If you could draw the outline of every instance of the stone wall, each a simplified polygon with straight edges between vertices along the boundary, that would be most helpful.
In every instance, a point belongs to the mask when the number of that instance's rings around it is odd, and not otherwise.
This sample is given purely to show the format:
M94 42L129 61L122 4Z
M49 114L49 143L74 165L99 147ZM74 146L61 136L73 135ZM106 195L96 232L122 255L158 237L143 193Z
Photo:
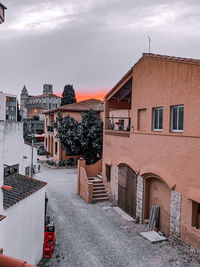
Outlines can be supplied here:
M170 211L170 236L173 238L178 238L180 235L180 225L181 207L181 194L173 190L171 190L171 194Z
M137 190L136 207L136 218L139 218L139 223L142 224L143 222L143 200L144 184L144 180L141 176L137 176Z

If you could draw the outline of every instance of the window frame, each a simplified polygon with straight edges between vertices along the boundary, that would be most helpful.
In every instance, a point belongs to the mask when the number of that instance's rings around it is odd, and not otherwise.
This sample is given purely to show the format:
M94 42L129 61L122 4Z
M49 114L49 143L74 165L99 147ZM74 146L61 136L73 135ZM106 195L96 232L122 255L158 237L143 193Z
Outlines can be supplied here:
M109 182L111 181L111 166L109 164L105 164L105 172L106 176L105 174L106 178L106 181Z
M153 115L152 126L152 130L155 132L162 132L163 130L163 107L156 107L154 108L153 109ZM158 128L154 128L155 118L155 113L156 109L158 112ZM159 129L159 111L162 110L162 129Z
M184 105L182 104L180 105L175 105L171 106L171 132L178 133L182 133L184 130ZM175 129L173 129L173 118L174 120L173 113L173 108L177 108L177 129L179 126L179 110L182 106L183 108L183 130Z

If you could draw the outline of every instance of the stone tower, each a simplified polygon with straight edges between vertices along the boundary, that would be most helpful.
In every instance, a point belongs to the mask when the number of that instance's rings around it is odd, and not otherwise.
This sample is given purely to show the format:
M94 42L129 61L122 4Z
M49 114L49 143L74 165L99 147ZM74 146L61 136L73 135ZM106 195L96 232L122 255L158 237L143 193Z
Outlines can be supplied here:
M53 85L49 84L44 84L43 89L43 93L44 95L48 94L52 94L53 92Z
M28 99L29 95L28 97L28 92L25 85L24 86L20 95L20 103L21 109L22 107L27 108L28 103Z

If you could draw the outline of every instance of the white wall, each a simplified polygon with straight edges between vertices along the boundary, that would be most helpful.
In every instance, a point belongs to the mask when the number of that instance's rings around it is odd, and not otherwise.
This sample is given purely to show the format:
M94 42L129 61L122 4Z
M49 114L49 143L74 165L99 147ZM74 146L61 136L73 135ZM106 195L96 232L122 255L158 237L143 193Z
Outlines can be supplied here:
M32 149L30 145L24 144L23 133L23 123L19 122L5 122L4 124L3 122L4 128L4 136L3 140L4 144L4 164L11 166L12 165L19 164L19 173L23 175L25 175L25 168L29 166L31 167L31 157ZM37 166L37 149L38 148L34 147L33 160L33 164ZM28 158L23 158L26 157Z
M32 264L38 264L42 257L43 250L44 232L44 223L45 201L45 188L43 188L24 199L10 208L5 210L4 213L6 216L4 227L4 240L0 237L0 247L3 247L5 256L6 255L24 260ZM0 232L1 235L1 229Z
M6 117L6 95L4 93L0 92L0 120L5 121Z
M21 174L25 174L23 163L24 142L23 135L23 123L19 122L18 123L14 122L5 122L4 127L4 164L11 165L19 164L19 173Z
M1 90L0 95L0 122L1 120L4 121L6 120L6 97L12 97L16 98L16 102L17 100L17 95L10 94L4 93ZM16 119L17 117L17 108L16 110Z
M29 168L31 172L31 160L32 150L32 146L30 145L24 144L24 149L23 156L25 156L26 158L23 157L23 163L24 173L22 174L25 174L25 171L26 167L30 167ZM33 149L33 165L36 166L37 166L37 149L35 146ZM29 173L29 177L31 174L32 173Z

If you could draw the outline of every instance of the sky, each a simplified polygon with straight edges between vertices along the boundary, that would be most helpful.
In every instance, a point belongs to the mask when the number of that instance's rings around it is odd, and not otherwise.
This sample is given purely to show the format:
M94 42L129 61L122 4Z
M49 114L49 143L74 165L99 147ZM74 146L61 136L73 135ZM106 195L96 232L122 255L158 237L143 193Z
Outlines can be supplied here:
M200 26L200 0L169 1L157 0L55 0L0 0L7 7L6 14L6 22L0 25L0 91L13 93L19 95L25 84L31 96L41 94L45 83L53 84L54 92L62 93L65 84L73 84L79 100L90 97L103 98L104 94L111 89L141 56L143 52L148 52L149 46L148 35L151 39L151 53L194 58L199 58L200 36L199 32Z

